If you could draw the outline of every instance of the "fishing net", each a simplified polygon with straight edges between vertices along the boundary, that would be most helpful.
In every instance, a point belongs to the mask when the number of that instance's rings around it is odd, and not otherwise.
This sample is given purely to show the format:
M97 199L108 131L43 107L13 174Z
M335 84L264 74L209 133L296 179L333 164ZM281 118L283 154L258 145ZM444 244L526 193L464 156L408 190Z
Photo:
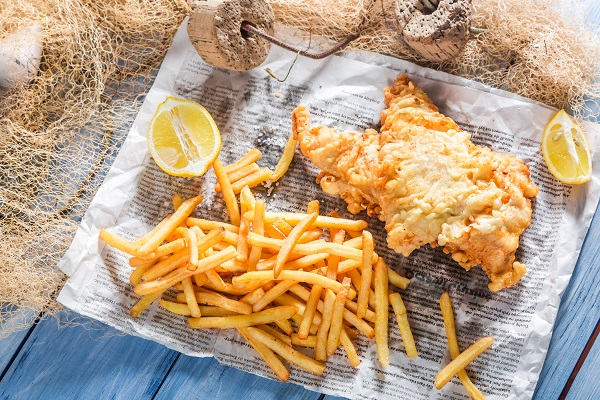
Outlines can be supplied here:
M124 139L176 30L189 8L185 0L20 0L0 0L0 41L22 26L40 23L43 54L37 75L28 83L0 97L0 338L29 326L41 316L53 315L62 308L54 299L66 278L55 266L71 242L78 224ZM393 0L270 0L278 23L338 41L360 29L361 37L353 44L354 48L392 55L508 90L557 107L570 107L577 116L596 117L583 104L595 106L599 91L597 76L600 53L599 39L586 23L577 1L505 0L473 0L473 25L481 30L473 34L462 54L452 61L434 65L422 59L400 40L394 23Z

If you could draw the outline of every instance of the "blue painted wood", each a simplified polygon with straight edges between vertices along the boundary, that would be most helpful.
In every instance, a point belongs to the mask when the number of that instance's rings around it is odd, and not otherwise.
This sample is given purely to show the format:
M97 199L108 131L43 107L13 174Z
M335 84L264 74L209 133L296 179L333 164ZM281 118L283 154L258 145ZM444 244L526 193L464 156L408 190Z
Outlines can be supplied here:
M7 399L152 399L179 353L151 341L129 336L124 336L104 324L101 330L93 330L80 326L59 328L56 319L50 318L37 325L0 383L0 398ZM65 318L73 318L73 313L61 316L64 322Z
M282 399L291 400L318 400L322 395L305 389L301 386L270 380L239 370L221 365L213 358L195 358L182 355L176 362L157 394L155 400L186 399L204 399L227 400L231 399L256 400Z
M567 397L566 400L593 400L600 398L600 338L598 338L587 357L584 363L572 385Z
M2 376L25 341L33 328L20 330L9 335L1 340L0 341L0 376ZM23 319L19 315L12 318L7 318L7 320L2 322L2 331L9 332Z
M600 272L597 268L600 264L600 212L597 210L582 249L580 256L569 285L563 296L557 319L545 364L540 375L534 399L554 399L559 396L588 340L593 331L600 316ZM600 398L599 391L596 398ZM598 381L599 375L594 378Z

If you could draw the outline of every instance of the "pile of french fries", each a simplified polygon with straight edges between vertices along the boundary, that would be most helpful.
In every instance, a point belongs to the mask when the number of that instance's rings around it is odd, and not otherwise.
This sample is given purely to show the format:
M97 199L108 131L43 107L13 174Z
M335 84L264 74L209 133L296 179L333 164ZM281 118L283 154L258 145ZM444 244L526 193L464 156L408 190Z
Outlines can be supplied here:
M187 317L190 328L236 329L258 353L281 380L286 381L290 376L283 359L315 374L324 372L326 359L342 347L352 368L361 364L353 340L361 333L375 340L379 360L382 365L389 365L388 331L389 305L394 309L407 357L418 356L403 300L398 293L389 293L389 284L405 290L411 281L393 271L375 251L374 241L365 221L344 219L334 212L329 216L320 215L320 203L315 200L307 205L306 213L268 212L263 200L255 198L250 188L270 178L255 163L260 157L260 151L253 149L236 163L225 166L218 160L212 165L219 184L214 188L223 194L230 223L190 217L203 198L199 196L184 201L178 194L173 197L174 211L142 238L129 242L103 229L99 237L110 245L131 255L129 263L133 269L130 280L141 299L132 307L130 314L136 318L156 299L168 311ZM456 374L473 399L485 399L463 370L475 357L491 345L493 338L483 338L464 352L459 351L450 299L446 292L440 301L445 322L450 354L454 360L439 373L435 386L440 389ZM278 167L277 179L287 170L296 145L287 145ZM159 298L171 287L178 291L175 302ZM314 357L308 357L293 346L314 348ZM330 241L322 239L324 230L328 230Z

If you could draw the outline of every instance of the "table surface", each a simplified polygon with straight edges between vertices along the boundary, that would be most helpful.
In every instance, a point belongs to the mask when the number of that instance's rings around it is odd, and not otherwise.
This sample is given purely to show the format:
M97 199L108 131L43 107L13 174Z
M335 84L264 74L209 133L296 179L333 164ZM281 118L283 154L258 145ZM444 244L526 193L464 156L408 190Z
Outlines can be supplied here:
M100 324L96 325L71 313L65 313L56 318L47 318L28 330L17 332L0 341L0 399L170 399L174 398L253 399L335 399L292 384L273 381L231 368L222 366L213 358L195 358L183 355L151 341L124 335L109 327ZM597 209L569 285L563 295L547 357L539 378L533 399L600 399L600 340L594 341L600 328L600 213ZM589 11L590 21L598 27L600 19L600 2L589 0L583 2Z

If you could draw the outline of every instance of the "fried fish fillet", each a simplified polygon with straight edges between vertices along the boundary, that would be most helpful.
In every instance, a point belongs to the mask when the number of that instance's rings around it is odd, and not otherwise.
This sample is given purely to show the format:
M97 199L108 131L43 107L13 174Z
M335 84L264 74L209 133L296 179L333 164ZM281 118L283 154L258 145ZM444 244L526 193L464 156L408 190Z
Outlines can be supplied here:
M468 133L464 131L451 119L439 113L438 109L424 92L410 81L406 74L397 78L393 86L385 89L385 109L381 115L381 131L367 129L364 133L342 132L326 127L311 128L308 121L309 115L304 105L297 107L292 114L293 133L300 142L302 153L322 170L317 180L325 192L340 195L348 204L348 210L355 214L365 209L369 215L377 215L386 224L388 247L405 256L424 245L439 246L465 269L480 265L490 278L489 289L495 291L515 285L525 274L526 266L514 260L519 243L519 237L530 224L532 211L530 198L537 196L538 189L531 181L528 167L516 157L498 153L488 148L473 144Z

